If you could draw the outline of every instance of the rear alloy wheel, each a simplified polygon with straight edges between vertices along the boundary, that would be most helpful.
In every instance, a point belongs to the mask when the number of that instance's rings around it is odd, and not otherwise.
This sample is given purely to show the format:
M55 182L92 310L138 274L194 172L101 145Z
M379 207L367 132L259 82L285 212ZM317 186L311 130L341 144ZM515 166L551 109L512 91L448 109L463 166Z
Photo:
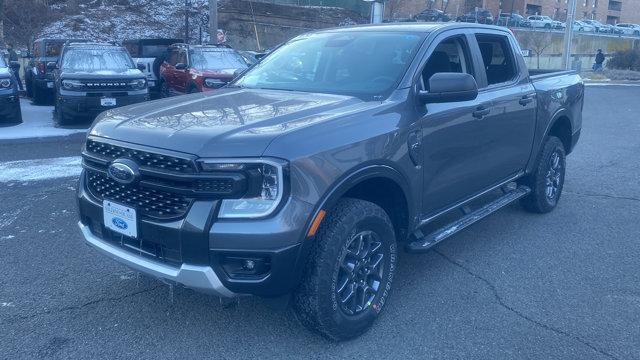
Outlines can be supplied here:
M534 173L523 180L522 184L531 188L531 193L520 201L526 210L537 213L547 213L553 210L558 204L563 188L565 176L566 160L565 150L561 141L557 137L549 136L539 157Z
M386 303L390 292L396 265L396 242L394 229L389 217L383 209L371 202L350 198L342 200L332 209L323 222L315 238L311 239L314 243L302 281L294 296L293 306L300 321L309 328L316 331L333 340L345 340L359 336L370 328Z

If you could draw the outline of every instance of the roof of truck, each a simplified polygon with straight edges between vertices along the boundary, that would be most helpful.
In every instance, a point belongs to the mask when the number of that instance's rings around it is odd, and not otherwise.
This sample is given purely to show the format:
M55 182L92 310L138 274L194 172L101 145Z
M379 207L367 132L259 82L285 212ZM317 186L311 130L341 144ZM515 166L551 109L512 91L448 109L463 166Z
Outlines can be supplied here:
M369 24L327 29L318 31L318 33L327 32L347 32L366 31L405 32L421 32L426 33L441 29L450 28L481 28L504 31L508 30L503 27L473 23L453 22L419 22L413 23L397 23Z

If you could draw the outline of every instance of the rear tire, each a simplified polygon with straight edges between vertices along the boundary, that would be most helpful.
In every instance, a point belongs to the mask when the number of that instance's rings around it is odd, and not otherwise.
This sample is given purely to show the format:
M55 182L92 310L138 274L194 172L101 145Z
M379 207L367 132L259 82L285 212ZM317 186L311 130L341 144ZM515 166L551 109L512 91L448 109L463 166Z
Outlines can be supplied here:
M169 90L167 82L165 80L161 80L160 85L160 92L159 94L160 98L167 98L171 96L171 95L169 92Z
M73 119L73 118L67 115L66 116L64 112L58 105L56 101L56 105L54 109L54 113L55 125L59 127L60 126L66 126L71 124Z
M38 87L38 86L34 84L32 90L33 95L32 98L34 104L37 105L42 105L46 103L46 99L47 99L46 95L43 90Z
M322 224L317 236L309 241L314 241L314 249L310 255L301 284L294 295L293 306L300 321L307 327L333 340L339 341L357 337L369 329L384 307L391 289L397 258L395 232L389 217L383 209L373 203L356 199L343 199L336 206Z
M534 173L524 179L520 184L530 187L531 193L521 200L521 204L527 211L537 213L547 213L552 211L557 205L560 199L564 184L566 163L566 155L564 147L561 141L556 137L550 135L547 139L538 158Z

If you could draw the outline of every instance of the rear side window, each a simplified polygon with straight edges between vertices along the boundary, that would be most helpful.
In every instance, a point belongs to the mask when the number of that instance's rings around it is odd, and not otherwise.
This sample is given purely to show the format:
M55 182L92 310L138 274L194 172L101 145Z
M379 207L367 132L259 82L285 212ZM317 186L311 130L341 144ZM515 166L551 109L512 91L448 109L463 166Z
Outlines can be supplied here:
M499 35L478 34L476 37L481 53L487 77L488 85L492 85L509 82L515 79L517 75L517 70L515 64L515 60L512 49L507 36Z

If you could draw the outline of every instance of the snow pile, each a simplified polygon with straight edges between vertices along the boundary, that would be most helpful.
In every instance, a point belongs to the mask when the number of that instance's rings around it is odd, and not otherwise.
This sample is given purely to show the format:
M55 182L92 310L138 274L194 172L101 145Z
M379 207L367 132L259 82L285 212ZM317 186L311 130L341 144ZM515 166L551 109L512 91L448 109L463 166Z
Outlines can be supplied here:
M46 137L68 136L73 134L86 132L86 129L64 129L54 127L53 114L53 106L35 106L25 99L21 99L21 103L23 119L23 123L18 125L5 127L0 127L0 140L15 139L41 138Z

